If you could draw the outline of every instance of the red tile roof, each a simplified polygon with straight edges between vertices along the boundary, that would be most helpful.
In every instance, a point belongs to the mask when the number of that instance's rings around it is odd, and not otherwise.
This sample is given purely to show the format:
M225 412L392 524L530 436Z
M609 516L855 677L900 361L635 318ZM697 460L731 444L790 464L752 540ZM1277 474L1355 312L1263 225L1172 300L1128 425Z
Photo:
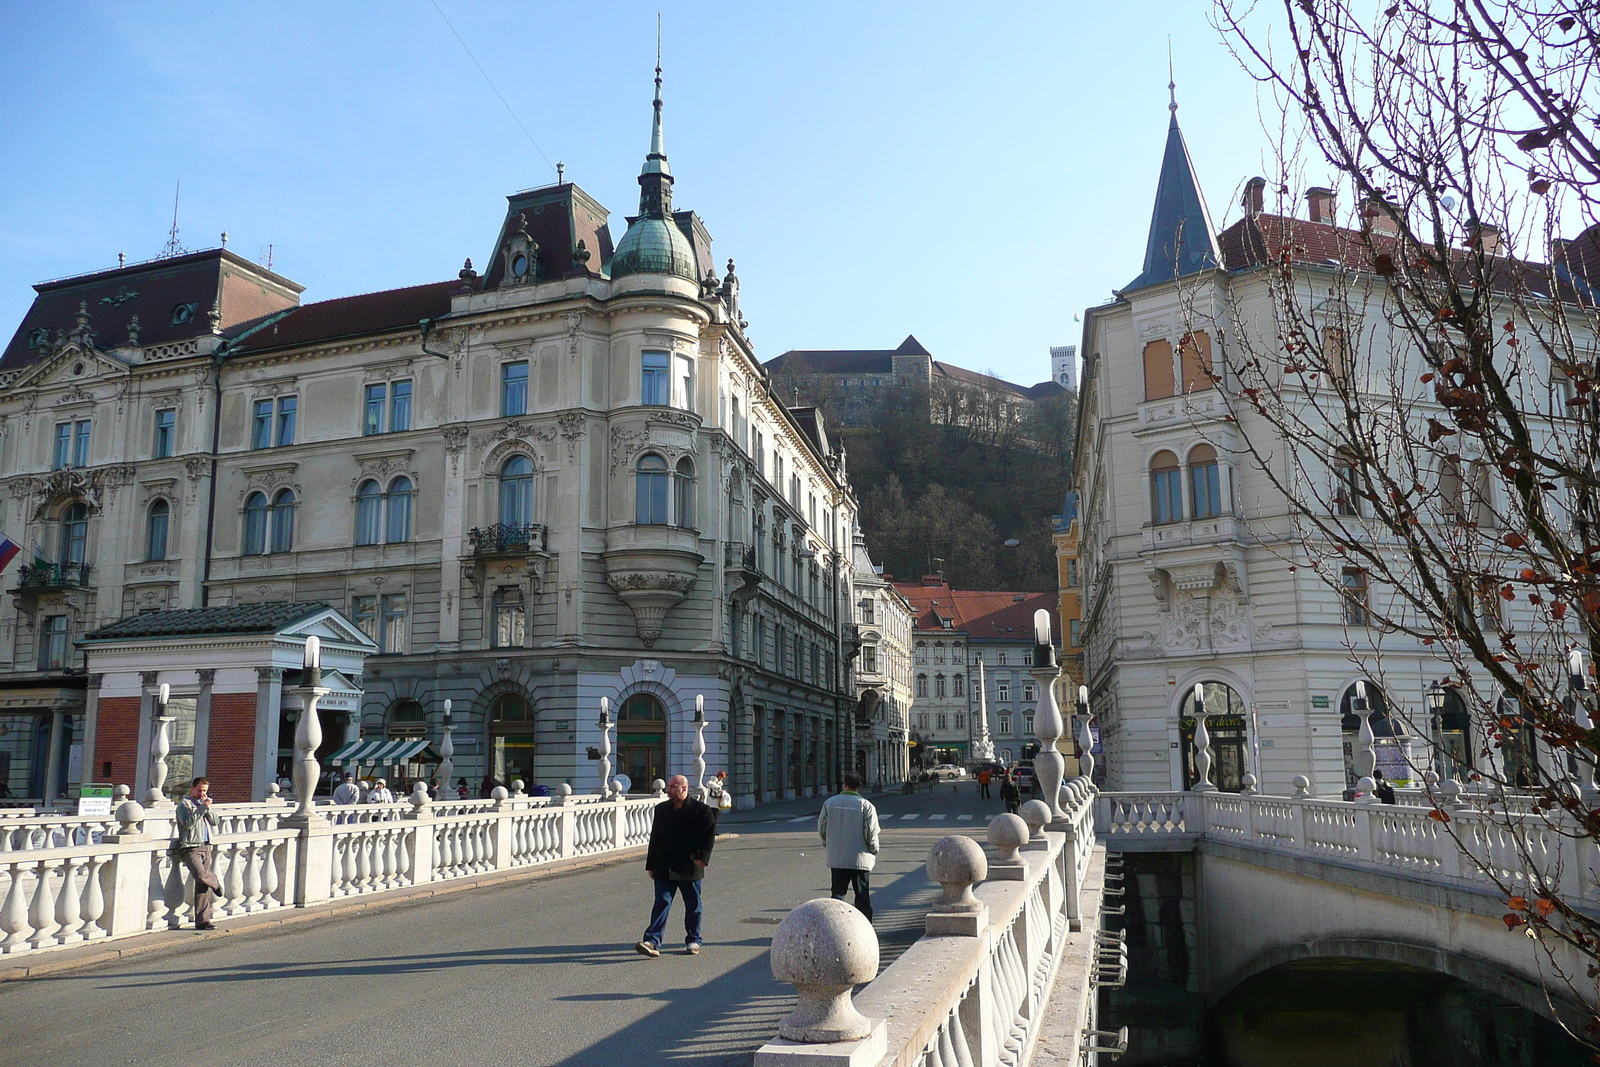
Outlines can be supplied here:
M936 631L945 629L942 620L951 619L951 629L965 632L970 640L1032 641L1034 612L1043 608L1050 613L1053 639L1058 646L1061 639L1058 596L1056 592L1020 593L1013 592L955 590L940 579L931 577L920 583L894 583L894 588L910 602L916 614L915 629Z

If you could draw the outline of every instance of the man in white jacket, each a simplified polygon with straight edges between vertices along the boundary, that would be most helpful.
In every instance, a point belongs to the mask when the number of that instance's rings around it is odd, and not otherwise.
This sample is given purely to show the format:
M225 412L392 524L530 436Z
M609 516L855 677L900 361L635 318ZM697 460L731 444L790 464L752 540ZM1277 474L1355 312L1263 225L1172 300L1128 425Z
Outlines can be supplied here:
M870 873L879 849L879 819L874 805L859 794L862 779L853 772L843 775L843 791L826 801L819 815L818 830L827 847L827 859L831 872L831 894L834 899L842 899L848 889L854 889L854 906L870 921L873 914L870 897Z

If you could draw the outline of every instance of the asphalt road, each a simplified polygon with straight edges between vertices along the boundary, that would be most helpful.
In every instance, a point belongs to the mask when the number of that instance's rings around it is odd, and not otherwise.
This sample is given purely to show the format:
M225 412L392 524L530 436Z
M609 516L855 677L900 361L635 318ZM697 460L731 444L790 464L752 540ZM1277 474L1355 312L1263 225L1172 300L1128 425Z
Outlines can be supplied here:
M781 811L729 813L724 829L740 836L718 843L706 884L705 950L698 958L681 955L681 905L676 905L662 958L646 960L632 949L648 919L649 883L638 860L353 916L197 944L194 950L0 985L0 1066L19 1067L387 1065L573 1065L621 1067L638 1064L745 1065L793 1005L793 989L772 979L767 952L774 927L793 906L828 893L828 874L813 823L820 800ZM922 918L937 893L922 868L930 844L942 834L967 831L982 841L987 815L1000 811L999 800L979 801L970 786L877 800L886 833L874 880L874 902L884 967L921 933Z

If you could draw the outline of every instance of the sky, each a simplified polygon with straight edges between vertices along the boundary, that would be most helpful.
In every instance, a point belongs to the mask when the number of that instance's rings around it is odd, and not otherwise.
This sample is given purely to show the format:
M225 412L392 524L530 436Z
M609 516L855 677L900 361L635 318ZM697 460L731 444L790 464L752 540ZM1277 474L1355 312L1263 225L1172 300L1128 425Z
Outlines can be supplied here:
M1027 384L1049 378L1049 346L1079 342L1078 316L1139 274L1166 127L1169 36L1184 132L1217 228L1238 217L1241 185L1270 158L1254 85L1223 47L1202 0L983 4L881 2L580 4L398 0L376 3L281 0L249 4L0 0L0 334L9 338L33 297L32 283L157 256L167 242L180 180L179 239L184 248L227 247L273 268L305 286L304 302L452 278L467 257L484 267L511 192L555 181L554 164L610 210L615 241L638 206L637 174L648 144L657 11L662 19L666 146L676 181L674 206L696 210L710 229L719 273L732 257L759 359L795 348L893 348L912 333L939 359Z

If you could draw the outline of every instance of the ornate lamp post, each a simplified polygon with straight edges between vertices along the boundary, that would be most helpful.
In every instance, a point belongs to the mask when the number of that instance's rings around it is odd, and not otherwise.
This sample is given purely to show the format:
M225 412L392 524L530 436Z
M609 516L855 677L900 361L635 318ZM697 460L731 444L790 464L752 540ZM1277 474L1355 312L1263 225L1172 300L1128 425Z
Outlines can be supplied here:
M974 745L974 757L980 761L991 761L995 759L995 753L988 726L984 665L981 658L977 661L978 673L977 681L978 699L977 734Z
M316 752L323 739L317 708L318 701L332 691L321 684L320 639L314 635L306 637L301 685L292 690L302 701L303 708L296 726L293 777L298 805L294 817L305 821L320 820L321 816L316 814L313 794L319 779L321 769L316 757Z
M1211 778L1212 757L1209 734L1206 724L1206 713L1203 683L1197 682L1194 687L1193 694L1195 709L1195 732L1193 738L1193 754L1196 779L1191 791L1204 793L1216 790Z
M609 715L609 699L603 696L600 700L601 711L597 724L601 732L599 748L600 755L599 766L600 787L599 795L603 797L610 795L611 785L611 763L610 759L611 747L609 732L612 725Z
M1078 690L1078 698L1076 707L1078 732L1077 740L1081 752L1080 761L1080 776L1087 778L1092 782L1092 777L1095 766L1095 760L1092 752L1093 736L1089 728L1090 721L1089 692L1086 685L1079 685Z
M1361 718L1361 723L1358 735L1358 748L1354 758L1357 779L1373 777L1377 760L1375 748L1376 740L1370 721L1372 711L1364 681L1356 681L1354 689L1354 695L1352 699L1352 711Z
M168 773L167 757L170 751L169 731L172 720L168 713L168 704L170 696L170 685L162 682L158 687L150 750L150 785L145 798L145 804L152 807L169 803L164 792L164 786Z
M1036 736L1040 744L1040 749L1033 762L1041 798L1049 810L1051 823L1067 818L1060 807L1060 792L1064 775L1064 758L1056 746L1065 726L1054 694L1054 683L1061 673L1055 659L1049 613L1044 609L1038 609L1034 616L1035 645L1033 669L1029 672L1036 680L1041 691L1035 718Z
M1443 751L1443 727L1442 716L1447 700L1447 691L1440 681L1436 680L1426 689L1426 701L1430 714L1430 720L1435 754ZM1457 778L1457 773L1454 767L1443 768L1443 774L1440 767L1434 767L1435 772L1441 778Z
M1596 688L1590 654L1586 649L1574 646L1568 654L1568 678L1575 724L1584 731L1592 731L1594 727L1593 715L1589 706L1596 698ZM1597 789L1595 760L1591 750L1579 747L1572 758L1580 789L1586 797L1592 796Z
M452 701L447 698L443 703L442 734L439 749L441 759L438 768L440 783L440 799L444 799L447 795L453 773L453 761L454 747L453 736Z
M695 701L695 714L693 722L695 730L695 738L693 744L693 782L696 798L703 800L706 793L704 781L705 767L705 745L704 734L707 724L704 711L704 694L697 694Z

